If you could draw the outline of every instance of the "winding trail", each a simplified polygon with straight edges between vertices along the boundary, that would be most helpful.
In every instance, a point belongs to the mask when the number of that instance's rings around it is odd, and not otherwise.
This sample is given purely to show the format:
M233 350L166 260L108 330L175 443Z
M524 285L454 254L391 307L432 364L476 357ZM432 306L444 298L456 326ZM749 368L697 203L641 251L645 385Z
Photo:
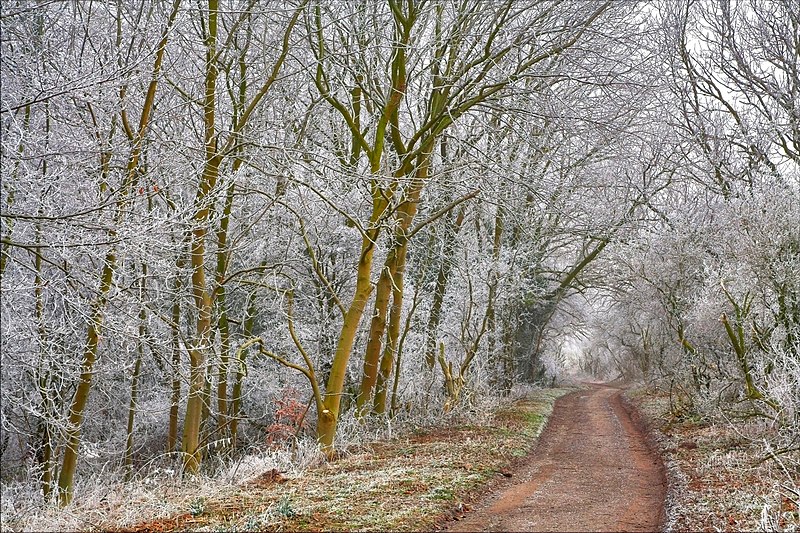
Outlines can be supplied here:
M500 488L479 507L448 527L447 531L657 531L663 522L666 483L662 462L650 449L643 431L634 423L622 400L622 390L608 385L590 384L587 389L573 392L558 399L550 419L528 461L515 472L510 484Z

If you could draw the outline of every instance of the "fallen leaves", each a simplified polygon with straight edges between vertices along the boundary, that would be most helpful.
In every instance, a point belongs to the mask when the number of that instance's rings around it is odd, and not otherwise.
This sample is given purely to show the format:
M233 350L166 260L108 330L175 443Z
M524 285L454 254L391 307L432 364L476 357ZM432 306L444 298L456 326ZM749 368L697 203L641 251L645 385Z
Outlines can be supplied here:
M287 481L287 478L282 475L283 474L274 468L261 474L249 482L248 485L257 487L264 488L276 483L283 483Z
M744 420L735 423L685 420L668 424L660 421L668 403L664 396L640 393L634 395L638 407L663 434L662 452L675 471L673 475L672 499L673 503L671 529L696 531L749 530L800 530L800 520L795 503L789 498L785 486L786 474L774 461L763 461L762 440L755 438L745 439L743 435L757 435L763 430Z

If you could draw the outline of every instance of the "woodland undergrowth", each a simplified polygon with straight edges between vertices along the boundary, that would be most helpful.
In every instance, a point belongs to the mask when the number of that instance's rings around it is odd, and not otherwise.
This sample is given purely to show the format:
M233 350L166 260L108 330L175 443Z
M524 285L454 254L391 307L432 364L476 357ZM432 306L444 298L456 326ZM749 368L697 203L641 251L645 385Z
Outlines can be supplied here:
M795 434L793 448L783 449L780 443L787 443L786 428L779 435L774 426L758 418L733 418L720 412L686 413L676 416L670 411L669 394L643 388L630 392L629 396L649 423L667 468L669 484L666 531L800 531L798 504L800 500L800 455Z
M339 439L340 458L329 463L308 435L278 445L267 443L224 461L196 476L184 478L174 469L153 466L128 482L122 482L119 471L109 470L85 478L76 486L76 502L65 508L42 504L32 483L5 483L2 490L2 531L139 530L159 531L178 530L219 531L298 530L316 529L405 530L433 527L444 515L467 505L471 491L499 475L514 460L525 455L543 427L556 398L569 390L517 388L509 398L483 396L444 415L421 414L388 424L350 419L342 424Z

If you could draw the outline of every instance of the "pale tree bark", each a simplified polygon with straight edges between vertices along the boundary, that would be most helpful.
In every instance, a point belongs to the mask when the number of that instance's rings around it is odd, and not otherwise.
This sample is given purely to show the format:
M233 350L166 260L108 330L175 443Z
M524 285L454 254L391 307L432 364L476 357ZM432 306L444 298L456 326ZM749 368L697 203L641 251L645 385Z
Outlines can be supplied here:
M390 406L390 416L395 416L399 407L399 398L400 394L399 387L400 383L401 365L403 361L403 350L406 339L412 325L412 319L414 316L418 305L420 301L420 283L414 284L414 292L411 307L407 315L400 338L397 345L394 374L392 389L392 394Z
M22 157L25 151L25 144L21 138L16 150L17 160L15 161L9 182L4 181L2 185L7 191L5 201L5 210L11 209L14 204L15 191L12 185L17 182L19 169ZM2 220L4 227L2 248L0 248L0 279L2 279L11 251L12 236L14 223L13 219L4 217ZM24 106L22 130L22 136L30 130L31 111L31 104Z
M178 250L178 255L175 261L175 278L172 284L173 298L171 306L170 321L171 362L170 367L171 372L170 385L170 405L166 449L167 453L173 453L176 449L178 443L179 413L181 390L181 374L180 369L182 349L182 335L180 330L181 320L181 297L183 286L181 275L186 263L185 245L188 243L184 242Z
M125 481L129 481L133 474L133 453L135 437L135 419L138 408L138 400L140 389L140 381L145 343L147 336L146 322L147 318L146 303L148 268L146 264L142 264L139 282L139 296L140 306L136 357L131 378L130 399L128 409L128 414L126 432L126 444L123 465ZM152 211L152 198L148 197L148 210Z
M216 392L218 416L217 424L218 437L224 440L230 429L230 403L228 397L228 388L231 342L231 335L228 317L226 278L232 253L229 249L229 230L236 190L236 182L231 182L227 188L225 202L217 234L216 268L215 279L215 303L217 311L217 323L216 327L220 337L220 357ZM247 67L246 54L251 38L251 25L245 28L247 35L245 45L239 52L239 57L237 62L239 79L233 107L233 123L238 124L240 116L244 115L247 102ZM235 176L244 162L241 155L242 147L237 145L234 149L235 155L231 170Z
M444 240L443 251L437 274L431 308L428 317L425 328L425 361L428 367L432 369L436 363L436 352L438 340L437 335L442 316L442 306L452 268L452 259L456 243L456 238L462 226L466 213L462 206L451 225L450 217L445 221L447 233Z

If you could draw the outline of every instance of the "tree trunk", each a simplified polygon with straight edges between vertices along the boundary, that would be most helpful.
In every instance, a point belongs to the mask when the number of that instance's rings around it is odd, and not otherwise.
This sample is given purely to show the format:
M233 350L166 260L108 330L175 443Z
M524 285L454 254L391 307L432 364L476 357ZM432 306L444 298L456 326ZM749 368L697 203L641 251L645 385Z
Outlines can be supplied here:
M370 278L374 248L374 241L378 236L379 230L375 228L370 230L367 236L362 240L362 250L357 269L356 289L352 302L345 315L330 373L326 386L323 408L318 414L317 430L319 443L324 453L330 457L334 454L334 441L340 408L341 396L343 391L346 369L352 350L359 323L372 290ZM376 224L386 207L382 200L376 199L374 204L372 220Z
M400 333L400 322L402 313L403 301L404 273L406 262L407 243L404 242L397 252L396 265L392 294L392 304L389 325L387 333L387 342L381 359L374 403L374 413L383 414L386 408L387 389L397 350Z
M217 381L217 397L218 417L217 424L220 437L224 438L227 434L229 422L228 417L228 377L230 354L230 333L226 303L226 289L224 282L228 267L229 253L227 247L228 231L230 216L232 209L235 188L232 182L227 189L226 200L217 237L218 246L217 253L216 282L216 302L218 317L217 326L220 336L220 357Z
M392 291L392 281L395 277L396 262L395 257L396 249L391 249L386 260L377 284L373 316L370 327L367 346L365 352L362 381L356 401L357 412L360 416L365 414L366 407L371 399L377 381L379 361L383 338L386 328L388 307Z
M390 192L380 187L377 180L373 180L372 189L373 206L368 228L362 238L361 252L357 268L356 287L352 301L345 314L329 376L326 385L322 409L318 410L317 437L322 450L330 458L335 454L333 444L337 426L347 366L352 350L359 324L372 290L371 275L375 244L380 234L380 223L389 205ZM371 160L371 169L373 174L377 173L380 167L380 156Z
M140 340L137 358L135 362L131 385L131 393L128 413L127 428L126 432L127 434L124 465L124 481L130 481L133 471L133 453L135 416L137 408L137 400L139 389L139 382L143 352L142 347L142 341ZM140 335L142 335L144 327L140 326Z
M436 363L436 352L438 328L441 318L441 310L452 265L450 261L455 247L455 238L459 232L465 216L465 210L462 206L453 224L450 235L445 237L442 259L436 281L432 304L425 330L425 360L428 368L432 369Z
M381 361L374 406L374 413L383 414L386 410L387 389L397 351L400 334L400 325L403 307L404 287L404 277L408 244L408 233L412 222L418 210L420 195L429 175L430 165L430 152L420 155L415 177L405 201L398 209L397 214L399 221L395 237L395 246L390 255L392 262L394 274L392 281L392 304L386 345ZM433 141L429 139L428 146L432 145Z
M203 414L207 356L212 343L211 326L213 300L207 286L205 274L205 242L208 229L210 193L216 185L222 157L217 152L217 141L215 127L217 69L216 64L216 51L218 0L208 0L208 20L206 42L205 84L204 105L205 162L195 201L198 210L194 213L191 247L192 289L197 316L194 338L189 352L190 360L190 375L188 396L184 424L182 448L185 473L197 474L202 461L202 451L200 447L200 436Z
M0 280L5 272L7 261L10 256L11 241L14 222L12 218L4 221L6 230L3 236L7 240L0 249ZM17 177L21 159L24 153L24 144L20 141L17 150L17 161L15 161L11 176L10 183L18 183ZM23 122L23 132L27 133L30 126L31 104L25 106ZM14 189L9 185L9 191L6 198L6 204L5 208L10 210L14 202ZM45 159L42 164L47 164Z
M246 362L247 350L241 350L241 354L236 363L236 373L231 396L230 415L230 432L232 445L235 449L237 439L239 422L241 417L241 408L242 400L241 395L244 378L246 374ZM253 334L256 312L256 301L254 292L249 295L243 329L244 338L249 339L253 338ZM266 266L266 263L262 262L262 266Z
M181 318L180 303L180 293L182 286L180 279L180 272L183 267L182 249L181 249L176 265L176 278L174 286L174 300L172 306L171 316L172 368L171 391L168 432L166 449L168 453L172 453L176 448L178 439L179 409L181 389L180 368L181 356L180 333L180 322Z
M49 502L53 489L53 466L52 440L50 425L47 420L43 420L41 424L41 451L37 457L37 461L41 470L41 480L43 497L45 502Z
M492 256L494 265L490 274L487 308L486 314L487 322L487 353L491 368L494 374L494 380L496 384L500 384L503 380L497 377L503 373L500 367L496 344L497 331L496 322L495 302L497 295L497 289L499 281L497 271L501 248L503 228L503 222L502 209L498 206L496 210L493 237Z
M91 307L87 337L81 365L81 373L78 385L70 407L66 437L66 442L59 479L59 500L61 507L71 503L80 441L80 432L86 405L88 400L101 332L106 301L112 284L114 270L116 263L116 247L112 246L105 255L97 297ZM114 227L119 227L126 213L130 198L130 193L138 173L143 140L154 104L158 78L170 30L177 16L181 0L175 0L167 23L157 48L153 69L153 77L149 85L141 113L138 131L134 133L126 126L132 145L131 155L128 162L125 175L115 207Z
M52 412L50 386L51 382L49 364L46 370L41 368L44 348L47 342L47 331L45 326L42 269L42 249L37 247L34 259L34 267L35 271L34 284L35 311L40 347L40 364L37 370L38 376L38 385L39 393L42 399L42 409L43 415L40 420L40 427L41 447L37 455L37 460L41 473L41 482L44 501L48 501L52 493L53 487L53 453L51 423L48 417ZM41 225L36 224L35 229L36 241L38 245L41 241L42 232ZM43 172L46 172L46 160L43 164Z
M59 500L61 506L66 506L71 502L80 443L80 432L91 387L94 366L97 356L98 347L103 320L103 313L107 296L111 287L116 256L113 249L106 254L98 295L92 307L87 334L87 340L82 359L81 372L77 388L70 407L66 437L66 442L59 479Z
M392 394L390 412L392 417L397 411L399 394L398 390L399 386L400 371L402 360L403 349L406 337L411 328L411 321L419 301L419 292L420 284L416 283L411 309L407 315L401 336L398 343L395 360L395 370L392 389Z

